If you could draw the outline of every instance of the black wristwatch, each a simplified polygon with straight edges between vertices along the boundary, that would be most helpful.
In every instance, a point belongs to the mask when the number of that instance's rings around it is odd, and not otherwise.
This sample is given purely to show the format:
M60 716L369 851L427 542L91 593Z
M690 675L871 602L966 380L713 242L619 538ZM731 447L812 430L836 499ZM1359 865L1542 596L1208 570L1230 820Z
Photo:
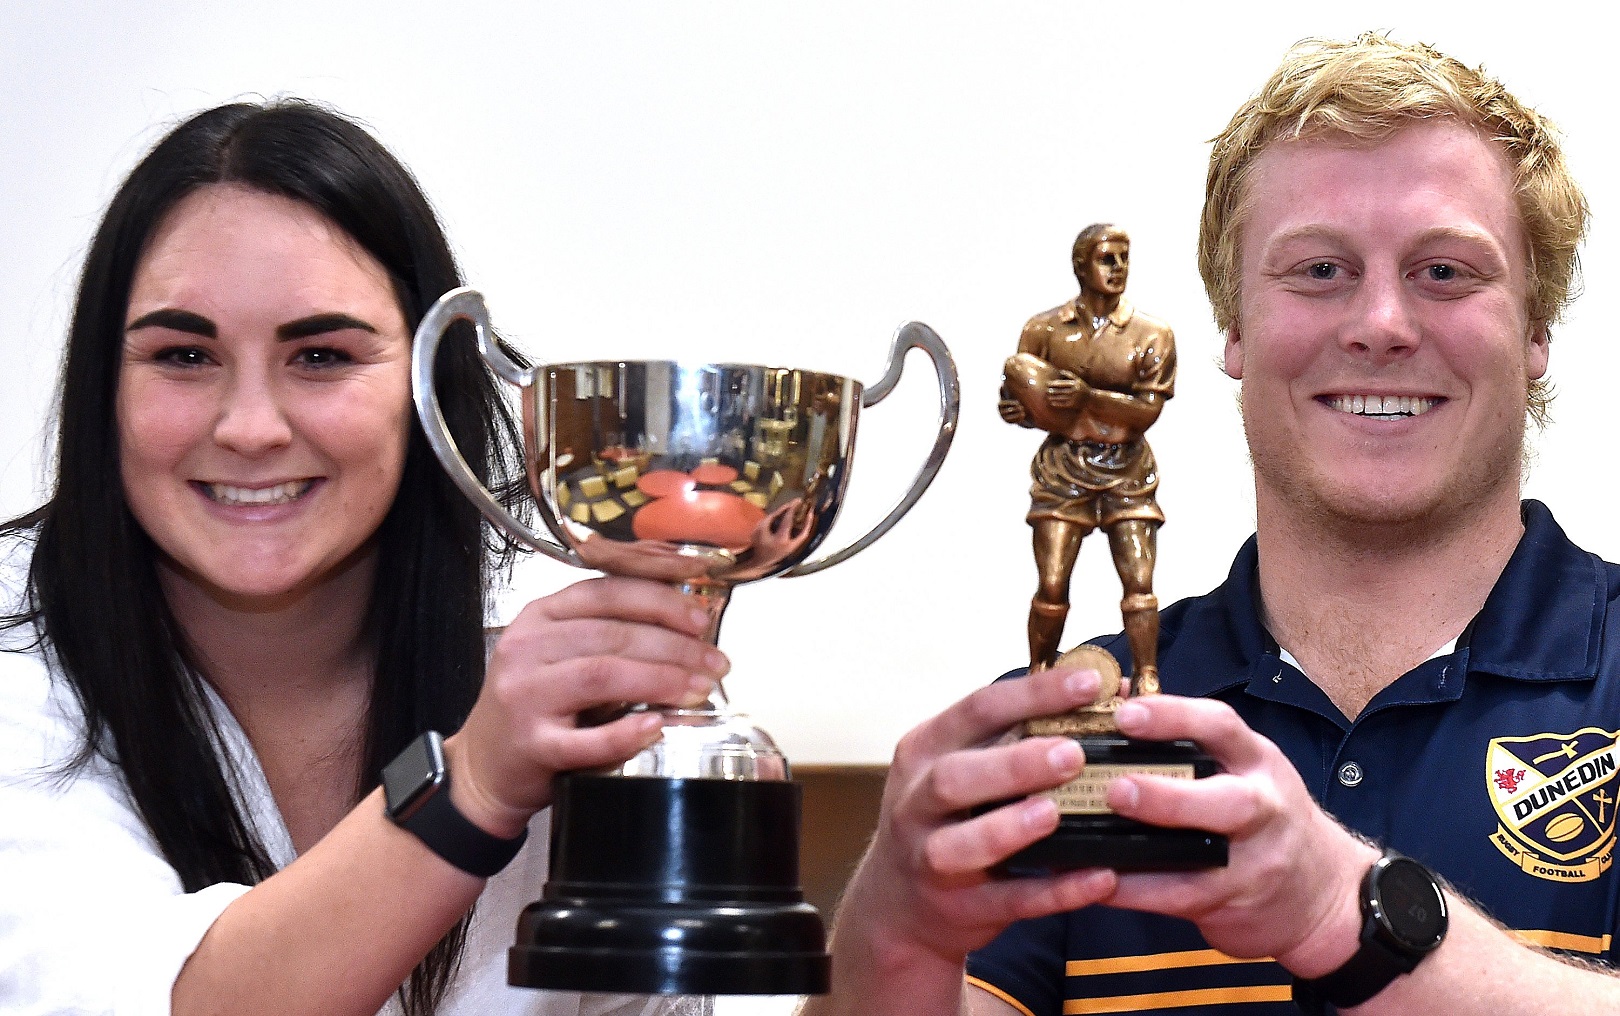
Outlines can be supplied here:
M1448 926L1446 902L1437 879L1423 864L1388 849L1362 879L1360 904L1364 920L1358 951L1340 968L1318 979L1293 979L1293 997L1298 1008L1309 1016L1325 1013L1327 1004L1339 1009L1360 1005L1377 995L1399 975L1412 971L1420 961L1442 943Z
M414 835L439 857L467 873L486 879L500 871L517 855L527 837L527 829L514 839L500 839L463 817L450 800L450 780L440 734L429 730L413 741L382 771L387 817Z

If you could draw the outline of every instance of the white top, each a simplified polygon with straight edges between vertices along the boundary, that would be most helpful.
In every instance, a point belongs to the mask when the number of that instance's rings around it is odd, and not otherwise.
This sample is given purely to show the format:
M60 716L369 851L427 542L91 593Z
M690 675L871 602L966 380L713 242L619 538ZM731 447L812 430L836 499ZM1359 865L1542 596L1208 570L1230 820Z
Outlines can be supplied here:
M18 1015L168 1016L172 982L215 918L249 886L222 883L188 894L140 818L116 766L101 757L69 776L62 765L80 746L84 717L71 690L36 652L0 650L0 1012ZM510 866L489 881L474 913L459 974L439 1011L444 1016L655 1016L707 1016L710 999L586 995L512 988L505 984L506 955L521 908L538 896L547 874L548 811L534 817L526 846ZM290 837L247 737L221 701L209 691L227 755L236 761L238 802L278 868L295 858ZM0 561L0 606L18 604L24 563ZM381 1012L400 1016L397 998Z

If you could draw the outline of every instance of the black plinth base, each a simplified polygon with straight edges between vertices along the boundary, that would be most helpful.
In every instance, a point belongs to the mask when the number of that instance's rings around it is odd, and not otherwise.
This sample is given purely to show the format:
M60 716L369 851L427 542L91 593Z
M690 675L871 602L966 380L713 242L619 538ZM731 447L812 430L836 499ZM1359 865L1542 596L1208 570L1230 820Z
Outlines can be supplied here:
M551 872L542 899L524 909L509 956L508 979L512 985L559 990L645 994L822 994L828 990L831 969L819 914L803 900L798 871L798 822L801 788L789 782L569 775L558 777L552 819Z
M1007 859L996 871L1006 876L1039 875L1090 867L1105 867L1123 871L1191 870L1224 866L1229 858L1226 837L1201 830L1163 828L1112 814L1061 814L1058 830ZM1191 766L1194 778L1206 778L1219 770L1215 761L1190 741L1155 742L1116 736L1079 736L1088 768L1103 767L1130 769L1168 765Z

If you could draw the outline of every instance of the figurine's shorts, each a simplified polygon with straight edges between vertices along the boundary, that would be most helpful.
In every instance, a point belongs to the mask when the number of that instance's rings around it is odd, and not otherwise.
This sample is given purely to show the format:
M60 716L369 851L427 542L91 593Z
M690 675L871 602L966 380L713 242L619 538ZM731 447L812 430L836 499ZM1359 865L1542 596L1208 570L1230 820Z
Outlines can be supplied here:
M1145 439L1120 445L1070 441L1055 435L1048 438L1032 461L1031 507L1025 519L1030 523L1048 519L1072 523L1089 529L1108 528L1117 522L1129 520L1165 521L1156 500L1158 480L1155 460Z

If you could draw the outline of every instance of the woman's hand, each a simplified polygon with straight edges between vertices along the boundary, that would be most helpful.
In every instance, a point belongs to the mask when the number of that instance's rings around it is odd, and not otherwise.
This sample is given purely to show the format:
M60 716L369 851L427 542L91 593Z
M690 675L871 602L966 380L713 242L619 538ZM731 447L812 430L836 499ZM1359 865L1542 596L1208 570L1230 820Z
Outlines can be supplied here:
M621 577L587 579L529 604L503 633L491 657L481 694L462 730L446 741L454 801L468 818L497 836L516 837L533 813L549 804L556 772L609 766L626 760L659 738L662 722L658 713L630 713L597 725L581 724L581 712L640 701L689 707L702 704L730 666L723 653L701 638L710 619L692 598L661 582Z

